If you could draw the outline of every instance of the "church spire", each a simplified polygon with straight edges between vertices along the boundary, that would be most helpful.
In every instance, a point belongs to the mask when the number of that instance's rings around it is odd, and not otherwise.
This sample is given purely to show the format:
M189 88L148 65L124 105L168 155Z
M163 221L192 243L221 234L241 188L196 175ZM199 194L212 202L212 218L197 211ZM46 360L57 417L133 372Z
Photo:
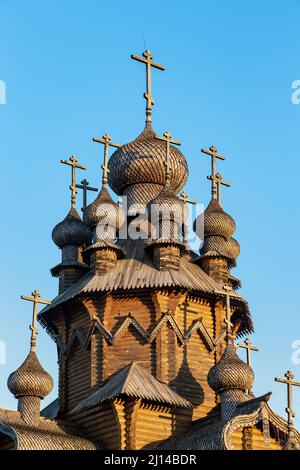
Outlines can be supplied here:
M151 126L152 118L152 106L154 105L154 101L152 97L152 86L151 67L153 67L163 71L167 68L157 63L152 62L153 57L150 50L146 50L142 55L144 56L142 57L131 54L131 58L145 64L146 66L146 92L144 93L144 97L146 100L146 126L149 125Z

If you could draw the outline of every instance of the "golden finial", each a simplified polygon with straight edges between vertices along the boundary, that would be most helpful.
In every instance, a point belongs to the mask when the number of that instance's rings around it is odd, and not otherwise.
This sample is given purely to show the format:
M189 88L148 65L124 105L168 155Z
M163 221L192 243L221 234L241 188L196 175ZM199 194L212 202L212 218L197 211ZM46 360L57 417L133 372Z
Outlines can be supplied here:
M213 199L217 199L217 190L216 169L216 159L225 160L225 157L217 153L217 149L215 146L211 146L209 150L207 149L201 149L201 152L210 156L211 158L211 175L207 178L212 181L212 191L211 189Z
M151 66L160 70L164 70L167 68L157 63L152 62L153 57L150 50L146 50L142 55L144 56L142 57L131 54L131 58L143 63L146 65L146 93L144 93L144 97L146 100L146 123L151 123L152 119L152 106L154 105L154 101L152 97L152 93L151 70Z
M220 204L221 204L221 186L229 187L232 186L228 183L223 181L223 178L221 174L220 173L216 173L215 177L211 176L207 176L207 178L215 183L217 188L217 199Z
M87 206L87 193L88 191L92 191L97 192L98 190L98 188L96 188L89 186L89 182L85 179L81 181L81 184L76 184L76 188L81 189L82 189L83 193L83 205L82 212Z
M279 378L275 378L275 381L278 382L283 383L287 385L287 406L286 411L288 415L288 427L289 439L292 435L293 431L293 419L295 416L293 409L292 390L294 385L295 386L300 387L300 382L293 381L294 377L293 373L291 371L287 371L285 375L286 379Z
M163 137L156 136L156 139L166 142L166 152L165 165L166 169L165 176L165 184L167 187L170 183L170 143L180 146L181 142L174 140L172 140L172 135L168 132L166 131L163 135L165 136Z
M108 167L109 155L109 147L119 148L120 146L119 144L113 143L111 142L111 138L108 133L103 136L103 139L93 138L93 141L104 145L104 162L102 166L101 167L103 171L102 181L103 187L106 187L107 185L109 169Z
M30 326L31 334L30 351L35 353L36 349L36 337L38 333L37 326L38 304L50 305L52 303L49 301L40 299L41 295L38 290L34 290L32 293L32 297L25 296L21 296L21 299L28 301L33 302L33 312L32 323Z
M64 164L71 166L72 170L72 183L70 187L71 193L71 202L72 208L76 208L76 197L77 193L76 184L76 169L79 169L86 170L86 167L78 164L78 160L77 160L76 156L70 156L69 161L63 160L61 160L61 163Z

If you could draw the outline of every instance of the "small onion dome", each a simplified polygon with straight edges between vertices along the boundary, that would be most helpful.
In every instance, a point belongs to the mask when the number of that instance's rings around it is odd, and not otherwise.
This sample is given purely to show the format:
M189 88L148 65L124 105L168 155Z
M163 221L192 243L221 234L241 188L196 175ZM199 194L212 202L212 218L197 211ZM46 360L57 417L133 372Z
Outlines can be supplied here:
M16 398L24 396L31 396L43 398L47 396L53 389L53 380L50 374L45 371L41 365L34 351L31 351L23 363L15 372L11 373L8 379L8 387L10 391Z
M204 235L219 235L225 237L231 237L235 231L236 227L236 223L232 217L224 211L219 202L215 199L211 199L209 204L204 213ZM196 232L197 226L197 218L194 224L194 229ZM201 217L201 220L203 220L203 216L202 214L197 217Z
M201 255L212 251L216 251L220 255L230 259L235 259L239 256L240 252L240 246L238 242L233 238L226 238L221 236L215 235L205 236L204 243L201 249Z
M60 248L66 245L79 245L79 246L90 243L92 238L92 233L80 217L76 209L72 207L70 211L64 220L55 226L52 233L52 238L55 244Z
M154 224L161 220L170 220L178 225L182 225L186 221L187 215L187 207L185 203L180 199L170 187L165 186L156 198L149 202L147 206L148 218L149 221Z
M150 184L164 186L165 178L165 165L166 143L156 138L156 134L149 123L143 132L133 141L122 146L115 151L109 161L109 170L108 181L110 186L118 195L122 195L125 188L132 185L138 185L142 183L148 184L147 190L151 191ZM183 154L174 146L170 145L170 187L177 194L183 187L188 177L188 169L187 162Z
M238 357L233 343L230 339L221 358L210 370L208 374L208 384L214 391L219 393L225 390L232 389L245 391L252 388L254 380L254 373L251 367L249 366Z
M102 222L106 225L113 227L118 230L124 222L125 218L124 213L122 209L111 197L106 187L103 187L99 193L96 199L89 205L85 208L84 213L84 222L93 230L98 224Z

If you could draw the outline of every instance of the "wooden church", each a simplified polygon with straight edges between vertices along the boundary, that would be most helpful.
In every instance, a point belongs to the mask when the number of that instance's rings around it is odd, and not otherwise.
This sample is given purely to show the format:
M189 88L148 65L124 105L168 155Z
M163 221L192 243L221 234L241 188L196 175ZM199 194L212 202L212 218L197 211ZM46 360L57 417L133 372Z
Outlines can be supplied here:
M150 51L145 51L141 57L131 57L146 66L146 127L134 141L123 145L114 144L108 134L95 141L104 145L104 158L101 190L91 204L87 205L87 190L91 189L85 179L80 185L76 181L76 172L85 169L74 156L64 162L72 171L71 207L65 219L54 228L52 238L61 252L61 262L50 270L58 280L58 295L50 302L42 300L38 291L23 299L33 302L30 351L24 363L8 377L8 388L18 401L18 411L0 409L0 449L109 450L167 449L172 450L219 450L296 449L300 447L300 435L294 427L291 397L289 392L288 422L273 412L268 403L270 392L256 398L252 391L254 375L250 362L251 351L255 350L249 339L237 346L236 340L254 331L248 304L238 292L240 281L230 273L240 252L239 244L233 237L236 226L234 219L223 209L220 198L222 186L229 186L217 171L217 162L224 159L213 146L202 151L211 161L211 199L204 213L195 218L194 229L199 237L199 254L189 247L189 235L186 223L189 209L193 203L182 190L188 178L188 164L176 141L167 132L160 138L152 128L151 68L165 70L163 66L154 62ZM40 364L36 352L37 320L48 333L57 347L59 378L57 399L41 411L41 400L52 391L53 380ZM83 219L76 208L76 194L80 187L84 194ZM287 373L286 378L277 380L286 383L290 393L294 383L292 373ZM240 345L247 350L247 361L243 362L235 352ZM111 197L108 187L123 200L117 204ZM38 315L39 303L45 304Z

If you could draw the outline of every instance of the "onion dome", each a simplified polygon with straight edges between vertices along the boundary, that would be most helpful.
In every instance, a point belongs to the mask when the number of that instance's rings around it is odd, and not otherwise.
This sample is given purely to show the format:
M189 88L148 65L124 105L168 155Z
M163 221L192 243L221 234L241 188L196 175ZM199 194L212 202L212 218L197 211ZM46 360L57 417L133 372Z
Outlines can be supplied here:
M124 223L125 217L124 213L122 209L111 197L105 185L102 188L94 202L87 206L84 211L84 221L91 229L95 229L97 226L102 225L108 226L114 228L117 232L123 223Z
M240 252L240 247L238 242L233 238L224 238L226 237L211 235L213 236L205 236L203 247L201 249L201 254L205 254L209 252L215 251L220 255L233 260L239 256Z
M92 238L92 234L87 226L82 220L77 212L76 208L72 207L70 211L64 220L55 226L52 233L52 238L55 244L60 248L64 247L66 245L77 245L81 246L90 243Z
M165 179L165 158L166 150L164 141L156 139L156 134L153 130L150 123L147 123L145 130L133 141L120 147L114 152L109 161L109 169L108 182L112 189L119 195L127 194L129 198L129 205L136 203L147 203L158 195L164 185ZM170 145L170 188L177 194L183 187L188 177L188 169L187 162L183 154L175 147Z
M254 373L251 367L249 366L238 357L233 343L230 339L221 358L210 370L208 374L208 384L215 392L219 393L226 390L238 390L245 391L251 389L254 381Z
M215 199L211 199L210 203L205 211L204 216L204 231L205 235L220 235L226 237L231 237L235 231L236 227L236 223L232 217L224 211L219 202Z
M53 380L50 374L45 371L41 365L34 351L31 351L23 363L15 372L11 373L8 379L8 387L10 391L16 398L24 396L38 397L42 399L48 395L53 390Z
M207 208L204 213L204 242L200 251L202 256L212 253L219 255L232 260L232 264L235 264L234 260L240 255L240 248L239 243L231 236L235 233L236 225L234 219L224 211L217 199L212 198ZM202 233L197 233L203 221L203 214L200 214L194 222L194 229L201 239Z

